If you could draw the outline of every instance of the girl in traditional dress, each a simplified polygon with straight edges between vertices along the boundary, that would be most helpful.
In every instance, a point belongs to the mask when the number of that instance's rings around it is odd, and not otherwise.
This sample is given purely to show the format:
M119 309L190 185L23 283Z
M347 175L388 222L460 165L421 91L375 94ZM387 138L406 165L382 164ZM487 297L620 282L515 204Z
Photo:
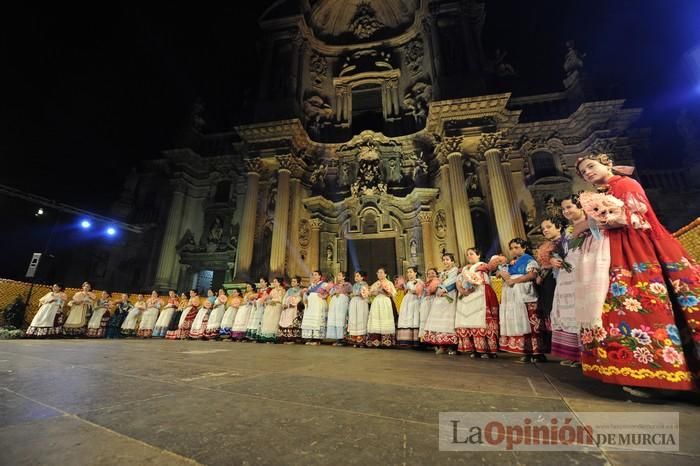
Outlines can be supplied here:
M344 341L347 326L350 296L352 292L352 286L345 278L345 273L341 271L336 274L335 281L329 292L331 297L329 306L326 330L326 340L333 340L333 346L342 346Z
M122 338L121 328L125 319L133 307L131 303L129 302L127 294L121 293L120 300L114 307L112 315L108 321L106 333L106 338Z
M216 298L214 295L213 290L209 289L207 298L203 302L196 315L193 321L187 338L195 340L203 339L204 338L210 314L212 311Z
M175 290L169 290L168 298L163 309L158 317L158 318L153 329L152 336L161 338L165 337L170 326L173 316L179 305L179 300Z
M241 341L245 340L247 328L247 324L250 317L254 310L256 296L255 287L252 283L246 283L246 290L243 296L243 303L239 308L234 321L231 331L231 337L233 341Z
M187 306L183 311L178 322L178 329L176 337L183 340L188 338L194 321L199 313L201 302L198 292L192 288L190 291L190 297Z
M397 327L397 332L396 337L398 346L418 346L420 342L419 335L421 298L424 288L424 282L418 278L418 273L415 266L406 269L406 276L403 282L405 293L400 306Z
M491 286L488 265L481 261L479 248L468 248L466 255L468 263L461 272L456 283L459 296L457 303L455 322L455 329L458 339L458 351L470 354L471 358L496 358L498 349L499 325L499 305L497 296Z
M548 352L546 322L538 307L537 301L538 297L534 285L539 269L537 262L527 251L528 244L526 240L519 238L514 238L508 243L512 260L508 266L501 269L498 273L503 279L505 285L502 290L502 294L500 310L500 350L523 355L518 361L523 363L532 362L547 362L544 353Z
M354 273L354 283L352 289L352 297L349 304L347 335L347 341L355 347L359 346L364 347L366 342L367 332L367 323L369 312L369 286L367 282L367 273L361 270Z
M458 343L455 328L456 301L457 295L456 282L459 272L455 262L454 255L446 252L442 257L444 269L440 274L440 284L437 289L425 326L424 342L435 346L436 355L447 352L452 355L456 354L455 347Z
M278 341L284 342L286 344L295 344L301 337L301 332L302 310L303 308L300 285L302 279L298 276L291 279L291 286L287 290L283 299L283 309L280 316L277 337Z
M573 194L561 201L562 214L568 220L570 225L565 231L565 237L562 242L565 255L560 259L554 257L551 261L552 266L558 269L557 282L551 311L552 339L551 355L562 358L561 365L573 367L580 367L580 359L581 349L578 324L576 320L576 297L577 279L581 266L580 262L582 247L586 242L586 249L590 250L594 240L588 229L586 216L579 202L577 194ZM607 290L606 286L603 292L598 294L604 299ZM569 268L563 268L563 260L570 264ZM581 275L582 280L586 279Z
M102 291L99 299L96 304L91 317L88 323L87 328L86 336L90 338L103 338L105 337L107 325L110 319L110 313L113 306L110 295L107 291Z
M269 343L273 343L276 341L280 318L282 310L282 303L286 291L283 285L283 277L277 277L272 280L272 289L266 298L264 314L260 332L258 337L258 341Z
M322 278L320 271L316 270L312 272L310 284L304 298L306 305L301 325L302 337L307 345L319 345L326 335L327 314L328 310L326 298L328 294L325 281Z
M607 189L607 194L624 203L619 219L601 220L598 226L607 229L610 251L609 288L604 306L596 309L577 309L577 318L582 324L581 341L583 345L582 366L584 374L605 382L627 386L626 391L636 396L650 396L653 392L631 388L630 386L654 389L687 390L697 389L700 348L699 318L700 268L679 243L660 223L641 185L633 179L622 175L632 173L627 167L614 167L606 153L581 157L576 164L577 172L585 181Z
M137 299L133 307L129 312L121 327L121 332L123 336L128 337L136 336L142 313L146 311L147 305L142 294L138 294Z
M178 339L180 335L179 326L182 316L185 311L189 306L189 301L188 296L184 293L182 293L177 304L177 308L173 314L170 321L165 337L167 339L173 340Z
M149 338L153 335L153 330L159 317L160 310L163 305L163 302L160 298L157 291L153 290L150 297L146 303L146 310L142 315L137 336L144 338Z
M219 332L219 338L227 340L231 338L231 329L233 326L237 312L242 302L241 294L238 288L233 288L230 295L227 299L227 307L221 322L221 326Z
M423 292L421 296L419 312L420 316L419 329L418 333L420 341L424 342L425 324L427 320L440 283L437 268L428 268L426 272L426 280L423 287Z
M58 284L54 284L51 291L45 295L40 300L41 306L32 321L25 334L26 337L33 337L37 338L52 337L62 335L62 321L63 317L62 312L63 307L67 300L67 296L63 291L63 287Z
M95 294L91 290L91 286L88 282L84 282L81 291L78 291L68 303L70 310L66 319L63 325L63 333L67 336L81 336L85 334L89 316L92 310L93 305L96 298Z
M385 267L380 267L377 271L377 281L370 287L370 295L373 296L369 312L367 325L368 333L366 343L368 347L392 347L395 343L395 326L393 305L392 300L396 294L396 290L393 283L387 277Z
M218 339L221 326L221 322L225 313L228 300L225 289L221 288L219 290L206 326L205 337L206 339L213 340Z
M267 280L263 277L260 277L257 285L258 295L255 301L255 306L253 311L250 315L247 326L246 337L249 341L257 342L258 337L261 329L265 306L265 302L270 291Z

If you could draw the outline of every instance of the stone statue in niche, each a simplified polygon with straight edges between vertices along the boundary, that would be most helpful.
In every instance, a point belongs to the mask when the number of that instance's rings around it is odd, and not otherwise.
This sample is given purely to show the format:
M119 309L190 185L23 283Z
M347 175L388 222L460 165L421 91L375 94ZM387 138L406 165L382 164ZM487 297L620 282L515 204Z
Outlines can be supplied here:
M347 162L340 164L338 175L338 186L342 188L348 187L352 182L353 175L352 172L352 165Z
M416 238L412 238L410 242L409 249L411 257L415 257L418 255L417 252L417 243L415 239Z
M333 257L334 253L332 244L330 242L327 244L326 251L326 258L327 262L333 262Z
M332 108L320 95L312 95L304 100L302 107L307 128L311 132L318 136L319 133L324 122L331 121L334 113Z
M445 238L447 231L447 226L446 215L445 210L441 209L436 212L434 223L436 234L439 238Z
M309 243L310 233L309 223L307 219L300 220L299 229L299 243L302 247L306 247Z
M512 65L506 62L505 58L509 53L500 49L496 49L495 56L493 59L488 60L485 66L487 72L495 75L500 78L512 77L517 76L517 73Z
M464 169L465 186L467 191L468 198L477 198L482 199L483 195L480 184L476 164L469 158L465 158L463 167Z
M273 178L271 184L268 195L266 206L266 214L268 219L274 219L274 215L276 202L277 192L277 186L276 179Z
M401 169L401 165L398 159L393 157L386 161L385 165L386 175L386 181L392 183L399 183L402 178Z
M209 232L207 239L207 243L212 244L218 244L220 241L224 232L222 218L217 216L214 221L210 227Z
M412 177L415 186L419 187L423 187L427 185L427 181L428 167L427 163L422 159L422 152L419 157L415 158L414 162L415 164L413 168Z

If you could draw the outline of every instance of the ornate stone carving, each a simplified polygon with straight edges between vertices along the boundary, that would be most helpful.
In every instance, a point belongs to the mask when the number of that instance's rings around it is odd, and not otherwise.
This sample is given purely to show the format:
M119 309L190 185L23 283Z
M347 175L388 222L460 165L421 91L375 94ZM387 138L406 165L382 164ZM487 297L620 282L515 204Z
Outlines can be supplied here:
M433 217L431 212L423 211L418 213L418 218L420 223L422 224L427 223L431 223Z
M309 243L310 233L310 224L308 220L302 219L299 223L299 229L298 233L299 243L301 247L307 247Z
M276 157L277 161L279 165L279 169L282 170L282 169L287 170L291 172L294 167L295 163L295 159L290 155L282 155Z
M613 150L616 143L616 139L598 139L591 145L590 152L593 154L600 154L604 153L613 156Z
M461 153L461 149L460 149L463 139L461 136L456 136L454 137L446 137L442 139L436 149L436 156L441 165L447 162L447 158L449 154L454 153Z
M446 237L447 231L447 220L446 213L444 209L437 210L434 220L434 230L437 238L442 239Z
M499 131L500 132L486 133L482 134L480 141L477 147L477 154L480 160L485 160L485 153L490 150L495 149L502 149L503 143L503 134Z
M417 248L417 242L415 238L412 238L409 244L409 248L410 256L414 258L417 257L418 253Z
M346 188L350 186L354 180L355 177L354 172L354 164L350 162L341 162L339 166L337 181L338 179L338 186L342 188Z
M260 174L262 170L263 165L261 159L256 157L257 158L252 158L244 160L245 169L247 173L255 173Z
M314 230L320 230L320 229L323 225L323 221L317 218L314 218L309 220L309 224L311 229Z
M358 4L357 9L349 25L349 29L358 39L368 39L379 30L383 28L384 24L376 18L376 13L375 11L369 2L363 2Z
M422 70L424 51L424 44L422 38L418 36L405 45L403 49L404 60L407 68L413 74L419 74Z
M317 53L313 53L310 58L309 65L309 70L311 77L313 87L320 88L322 87L325 81L327 75L328 67L327 61L325 57Z
M432 85L419 81L414 84L404 96L403 102L407 110L408 114L413 116L417 126L421 126L424 125L427 118L429 105L432 100Z
M311 174L309 181L314 189L319 191L325 189L326 183L327 167L325 162L321 161Z
M586 55L579 52L575 47L575 42L572 40L568 40L566 43L567 50L563 67L568 77L577 72L583 68L583 59Z
M326 249L326 261L330 263L333 262L334 254L334 250L331 242L328 242Z
M383 194L387 192L387 188L380 165L379 152L372 137L366 137L359 148L358 155L359 162L358 173L355 181L351 187L351 192L352 196L357 197L367 195Z

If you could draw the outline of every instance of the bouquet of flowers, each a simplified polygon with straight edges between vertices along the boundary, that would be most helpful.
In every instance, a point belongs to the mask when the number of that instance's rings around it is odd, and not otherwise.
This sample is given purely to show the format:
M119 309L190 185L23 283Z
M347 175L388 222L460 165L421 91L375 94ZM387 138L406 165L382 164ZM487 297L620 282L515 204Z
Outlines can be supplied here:
M295 295L291 295L287 300L287 306L290 307L295 307L298 305L299 301L299 296Z
M623 225L627 223L625 214L623 201L611 195L602 193L584 192L580 194L580 202L583 209L589 218L594 220L599 224L604 224L613 223Z
M562 263L562 268L569 273L573 270L572 265L562 258L566 255L561 241L545 241L537 250L536 259L542 268L543 274L543 278L550 272L553 267L551 263L552 259L560 260Z
M507 267L508 262L505 256L501 255L492 256L487 265L489 271L493 272L497 270L502 270Z
M381 282L381 290L385 295L390 296L391 296L392 292L391 288L390 283L389 281L385 281Z
M394 285L397 290L401 289L405 289L405 284L406 284L405 280L403 276L397 275L394 280Z
M368 286L364 285L360 288L360 296L364 299L368 299L370 295L370 290Z

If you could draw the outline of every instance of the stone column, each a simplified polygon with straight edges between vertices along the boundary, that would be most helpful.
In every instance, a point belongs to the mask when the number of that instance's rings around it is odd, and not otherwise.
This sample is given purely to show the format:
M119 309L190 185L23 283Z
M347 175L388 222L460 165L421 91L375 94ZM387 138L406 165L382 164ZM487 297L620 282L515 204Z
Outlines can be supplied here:
M509 194L511 213L513 218L515 235L524 239L526 239L526 233L520 209L513 179L512 168L508 154L504 153L502 156L502 163L501 165L503 170L505 183Z
M283 276L285 271L285 264L286 252L288 247L287 236L289 216L289 207L290 179L292 159L290 155L276 157L279 164L277 197L275 207L270 259L270 273L275 276Z
M437 266L434 261L433 253L434 253L431 228L432 224L432 213L427 211L419 212L418 218L421 225L424 260L424 272L427 272L427 268Z
M484 151L484 156L486 160L490 184L491 193L496 221L498 234L502 252L505 253L508 251L508 243L513 237L517 236L514 225L514 221L511 208L512 200L510 196L501 165L501 150L495 146Z
M319 269L320 232L323 222L319 219L312 219L309 221L310 227L309 258L310 273Z
M301 182L300 180L303 175L303 169L299 166L295 164L295 168L292 169L292 177L290 181L290 210L288 232L289 242L287 252L287 271L289 276L300 275L304 269L304 265L301 259L299 240L299 227L302 207Z
M462 164L462 155L458 148L461 143L461 138L456 138L457 140L445 142L443 148L447 153L447 158L449 166L450 183L451 201L455 225L458 250L455 253L458 263L464 264L466 259L466 252L467 248L475 246L475 242L468 196L464 184L464 176Z
M257 208L258 202L258 193L260 173L262 164L259 158L253 158L245 161L247 172L247 183L246 196L239 233L237 259L237 278L244 279L249 279L251 263L252 263Z
M177 236L183 214L183 210L185 194L185 186L180 182L175 185L171 201L166 227L161 245L160 255L154 284L154 288L161 289L172 287L171 278L173 274L173 269L176 265L176 247L178 239Z
M447 223L447 234L444 239L446 246L448 252L455 252L458 246L455 233L455 229L454 214L448 198L451 192L450 183L449 166L446 160L439 160L441 165L439 170L440 178L439 188L441 193L441 198L446 200L441 204L445 210Z

